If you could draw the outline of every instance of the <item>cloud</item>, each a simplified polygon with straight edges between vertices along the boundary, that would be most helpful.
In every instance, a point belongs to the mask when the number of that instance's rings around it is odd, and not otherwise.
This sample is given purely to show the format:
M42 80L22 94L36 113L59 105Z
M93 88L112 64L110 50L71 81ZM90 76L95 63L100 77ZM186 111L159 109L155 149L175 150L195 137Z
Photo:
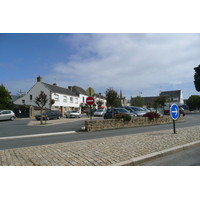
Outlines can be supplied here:
M138 95L141 91L143 96L153 96L158 95L160 90L166 90L183 89L183 97L188 97L193 94L195 90L193 82L194 68L199 64L200 40L200 34L145 34L115 34L69 34L60 36L60 40L66 47L71 54L67 54L65 58L59 62L53 64L47 74L43 74L43 81L49 83L55 82L62 87L67 87L70 85L77 85L87 89L89 86L94 88L96 92L104 93L108 87L112 87L118 91L122 90L124 96L128 97ZM23 85L24 88L17 88L17 90L27 91L33 86L37 78L26 82L31 84L26 85L27 90L25 90L25 85L21 83L10 83L10 87L17 85Z
M73 34L68 37L62 37L64 44L69 46L75 53L69 57L69 61L64 63L57 63L54 65L53 72L63 77L63 78L71 80L80 86L88 84L94 88L99 89L106 88L109 86L126 91L127 94L132 95L132 93L139 91L146 91L145 94L157 94L159 90L162 86L167 86L167 90L173 89L175 84L179 88L181 87L181 83L193 81L193 68L199 64L200 35L198 34Z

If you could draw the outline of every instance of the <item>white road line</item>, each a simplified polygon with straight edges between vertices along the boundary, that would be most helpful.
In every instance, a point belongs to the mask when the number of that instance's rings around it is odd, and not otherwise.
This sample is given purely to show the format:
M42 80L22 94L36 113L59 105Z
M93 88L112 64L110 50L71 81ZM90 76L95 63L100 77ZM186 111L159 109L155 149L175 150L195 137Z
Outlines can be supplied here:
M38 137L48 136L59 135L67 134L76 133L76 131L70 131L66 132L62 132L48 133L37 134L31 135L26 135L16 136L4 137L0 137L0 140L15 139L25 138Z

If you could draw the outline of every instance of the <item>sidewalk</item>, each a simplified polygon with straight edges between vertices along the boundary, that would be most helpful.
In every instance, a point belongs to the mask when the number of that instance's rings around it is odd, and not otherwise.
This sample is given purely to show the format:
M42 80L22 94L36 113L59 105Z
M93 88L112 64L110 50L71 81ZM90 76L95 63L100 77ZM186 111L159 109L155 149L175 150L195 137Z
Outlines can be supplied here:
M194 127L177 129L177 134L173 134L173 130L159 131L129 135L120 136L82 141L66 143L63 140L63 143L46 145L4 150L0 150L0 166L110 166L133 165L137 165L143 160L147 160L153 157L158 157L175 151L182 150L191 146L198 145L200 144L200 126L196 126ZM121 129L122 133L123 129Z

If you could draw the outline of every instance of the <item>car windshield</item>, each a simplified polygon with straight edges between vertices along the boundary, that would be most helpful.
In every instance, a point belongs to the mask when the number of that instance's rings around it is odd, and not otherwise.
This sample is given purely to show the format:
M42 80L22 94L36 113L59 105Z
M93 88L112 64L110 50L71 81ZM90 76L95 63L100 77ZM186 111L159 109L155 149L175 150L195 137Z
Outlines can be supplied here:
M95 112L103 112L103 109L99 109Z
M129 112L129 111L123 108L117 108L116 110L120 111L121 112L127 112L125 113Z
M44 112L42 113L44 114L50 114L51 111L46 111Z
M77 113L78 112L74 110L70 111L73 113Z
M137 107L131 107L132 110L137 111L143 111L141 108Z

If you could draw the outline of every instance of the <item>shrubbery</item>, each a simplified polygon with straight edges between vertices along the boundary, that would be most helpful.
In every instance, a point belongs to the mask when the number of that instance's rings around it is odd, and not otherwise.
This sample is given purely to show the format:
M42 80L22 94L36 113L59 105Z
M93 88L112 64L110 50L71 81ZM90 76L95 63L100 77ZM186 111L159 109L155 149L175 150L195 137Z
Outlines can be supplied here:
M123 113L119 113L115 115L115 119L119 119L117 120L123 119L125 121L130 121L132 117L130 115Z
M150 120L157 119L160 117L160 114L156 112L149 112L144 115L142 116L144 117L148 117Z

